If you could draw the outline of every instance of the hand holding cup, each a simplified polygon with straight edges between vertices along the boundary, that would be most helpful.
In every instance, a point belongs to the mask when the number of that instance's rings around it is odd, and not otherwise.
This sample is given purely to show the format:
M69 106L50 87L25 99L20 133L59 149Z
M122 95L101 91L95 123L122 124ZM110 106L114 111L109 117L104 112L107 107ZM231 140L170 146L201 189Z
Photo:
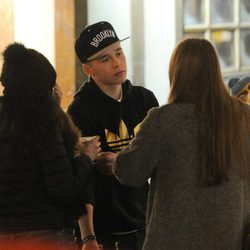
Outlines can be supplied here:
M101 148L100 146L101 144L99 140L100 139L99 136L93 136L89 137L80 137L80 151L84 153L90 157L93 162L97 157L100 152L101 152Z

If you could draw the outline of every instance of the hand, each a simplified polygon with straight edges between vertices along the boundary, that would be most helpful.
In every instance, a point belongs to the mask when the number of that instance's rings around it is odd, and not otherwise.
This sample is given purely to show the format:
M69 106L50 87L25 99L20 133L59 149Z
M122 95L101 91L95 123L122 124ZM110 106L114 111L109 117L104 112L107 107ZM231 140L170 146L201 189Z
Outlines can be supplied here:
M90 140L86 141L82 141L80 144L80 152L82 152L88 155L91 159L93 162L97 157L97 155L101 152L101 148L100 146L101 144L99 140L100 138L99 136L95 136Z
M96 161L97 163L96 168L98 172L104 175L111 176L109 175L113 175L113 167L115 160L117 156L117 154L112 152L102 152L97 156Z
M88 241L83 245L81 250L99 250L101 249L98 245L97 241L95 240L90 240Z
M52 95L54 99L58 104L59 105L61 104L62 94L61 88L60 88L58 84L57 84L53 87L52 94Z

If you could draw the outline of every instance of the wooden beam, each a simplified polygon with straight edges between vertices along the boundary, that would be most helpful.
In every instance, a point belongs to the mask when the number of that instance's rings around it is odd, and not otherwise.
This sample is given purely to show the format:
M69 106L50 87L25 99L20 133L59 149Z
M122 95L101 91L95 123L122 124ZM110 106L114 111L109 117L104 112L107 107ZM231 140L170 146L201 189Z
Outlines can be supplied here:
M74 7L75 9L74 1L70 0L55 0L55 65L57 73L57 81L63 92L62 104L62 108L65 109L67 108L73 97L75 90L76 86L75 81L76 83L75 68L76 68L74 47L75 37L75 14Z

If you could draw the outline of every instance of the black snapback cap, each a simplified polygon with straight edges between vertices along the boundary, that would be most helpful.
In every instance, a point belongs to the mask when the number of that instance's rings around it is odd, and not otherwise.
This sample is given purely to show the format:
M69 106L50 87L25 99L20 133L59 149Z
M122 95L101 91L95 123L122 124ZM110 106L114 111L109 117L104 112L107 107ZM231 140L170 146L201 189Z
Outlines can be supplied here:
M75 50L78 57L81 62L83 63L87 62L87 59L104 48L118 41L122 41L130 37L127 37L121 40L118 37L113 27L110 23L105 21L100 21L102 22L98 22L91 25L87 25L82 31L79 36L76 40L75 45Z

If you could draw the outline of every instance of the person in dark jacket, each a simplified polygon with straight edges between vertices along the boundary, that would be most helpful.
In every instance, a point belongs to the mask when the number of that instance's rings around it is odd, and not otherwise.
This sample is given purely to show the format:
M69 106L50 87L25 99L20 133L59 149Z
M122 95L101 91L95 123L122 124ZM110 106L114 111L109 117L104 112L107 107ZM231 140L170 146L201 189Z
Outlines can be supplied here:
M92 170L92 162L96 157L99 150L98 138L83 146L79 142L79 134L70 118L60 107L54 96L58 91L56 87L56 73L52 65L42 54L19 43L12 43L3 51L4 61L0 79L4 89L4 94L1 98L0 133L0 238L0 250L23 249L75 249L74 234L73 229L75 223L80 216L86 217L86 211L93 205L92 188L93 175ZM97 243L92 241L91 246L85 246L85 250L99 249ZM94 234L91 222L85 227L89 229L89 234Z
M103 21L88 26L82 31L75 44L76 53L82 64L84 71L90 78L80 89L75 95L73 100L68 109L68 112L71 116L75 124L80 130L83 136L92 136L96 135L100 136L101 145L102 151L96 159L95 170L95 198L94 221L95 231L99 244L103 245L103 250L114 249L124 250L122 249L138 250L142 248L145 234L145 214L147 201L148 183L139 188L135 188L127 187L119 183L115 178L112 172L112 166L117 152L126 147L139 129L140 125L150 108L158 106L158 102L152 92L140 86L133 86L127 78L126 60L120 43L121 41L110 23Z

